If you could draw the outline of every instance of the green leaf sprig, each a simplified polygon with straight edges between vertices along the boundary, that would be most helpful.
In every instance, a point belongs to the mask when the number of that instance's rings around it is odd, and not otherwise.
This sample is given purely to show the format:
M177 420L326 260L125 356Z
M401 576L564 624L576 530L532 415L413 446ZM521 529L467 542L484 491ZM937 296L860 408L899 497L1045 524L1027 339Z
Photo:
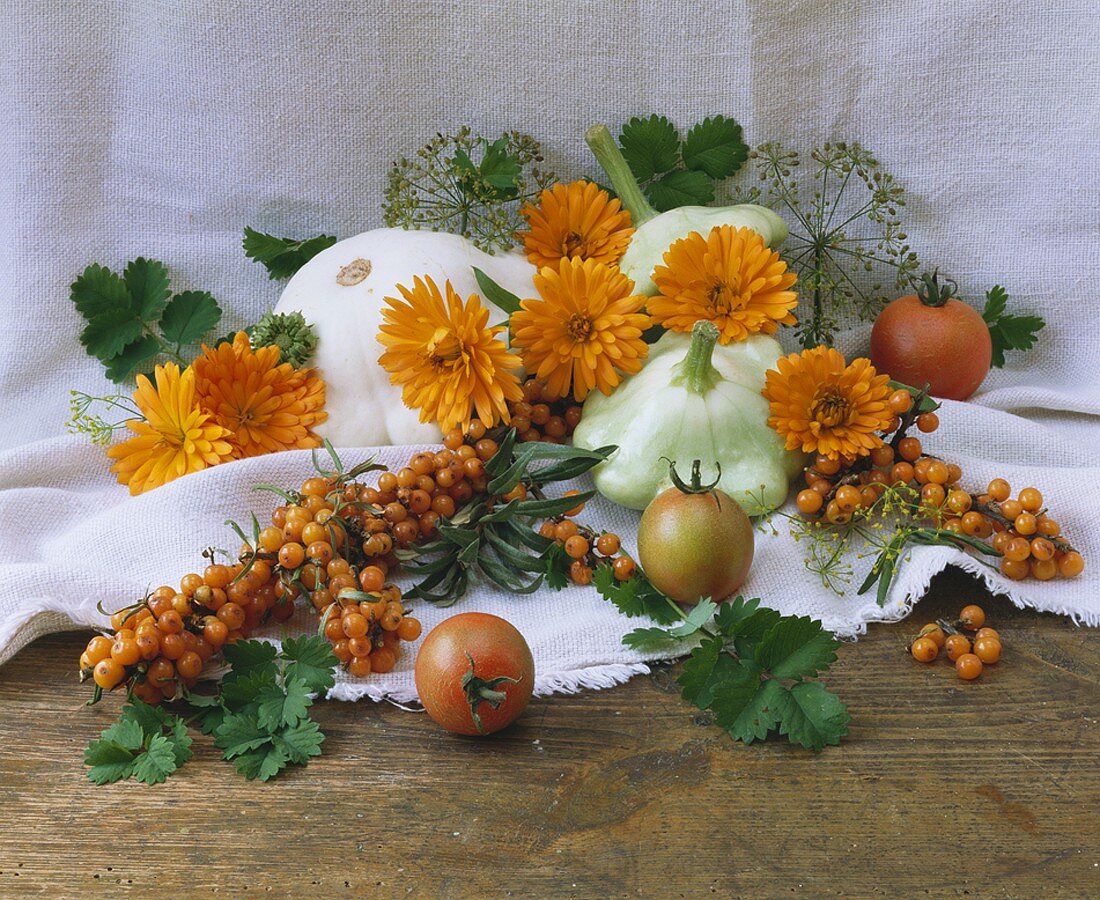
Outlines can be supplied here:
M982 312L983 319L989 327L992 343L992 367L1003 367L1005 363L1005 352L1009 350L1023 351L1031 348L1037 340L1038 333L1045 325L1044 319L1035 315L1014 315L1006 312L1008 297L1007 290L996 284L986 293L986 302Z
M242 243L246 256L264 266L273 280L289 278L316 255L336 243L337 237L325 234L299 240L279 237L246 227Z
M609 565L600 565L593 580L600 594L628 616L647 616L665 624L677 623L674 628L643 627L624 635L623 644L634 649L678 651L687 642L696 642L677 680L684 699L714 714L715 722L735 740L750 743L776 732L813 751L837 744L847 732L850 717L844 704L815 678L836 660L837 641L819 622L808 617L786 616L760 605L761 600L739 598L721 605L704 598L687 612L654 587L640 570L630 580L617 583Z
M161 783L192 756L191 741L184 720L160 707L149 705L135 698L131 698L122 708L118 721L103 731L99 739L91 742L85 751L84 760L89 769L86 775L94 784L102 785L130 778L149 784Z
M468 238L483 251L490 253L511 248L516 242L515 233L521 227L520 206L558 179L540 166L543 160L540 144L529 136L511 130L492 141L474 134L467 125L453 135L438 134L411 157L400 157L390 171L384 191L383 219L386 226L417 230L446 231Z
M165 357L186 366L183 349L195 345L217 325L221 317L221 309L212 295L203 291L183 291L172 296L167 268L163 263L140 257L127 264L122 276L99 264L89 265L71 286L71 299L86 323L79 339L88 353L102 362L110 380L121 383L150 368L158 358Z
M741 127L734 119L719 115L707 118L691 127L683 140L674 124L664 116L652 115L647 118L634 117L622 126L619 141L623 155L651 205L660 212L687 205L705 205L714 201L716 183L733 175L748 158L749 149L743 140Z
M532 526L534 519L554 517L593 497L594 491L555 499L544 497L543 487L580 476L607 458L617 448L607 447L591 451L564 445L533 442L517 444L515 428L502 435L497 453L484 464L489 480L487 495L459 510L448 522L439 526L440 538L404 552L403 570L419 581L404 595L448 607L464 595L475 572L508 592L530 594L545 582L552 588L562 588L567 582L568 558L557 543L539 534ZM513 491L521 482L529 491L528 499L501 500L502 496Z

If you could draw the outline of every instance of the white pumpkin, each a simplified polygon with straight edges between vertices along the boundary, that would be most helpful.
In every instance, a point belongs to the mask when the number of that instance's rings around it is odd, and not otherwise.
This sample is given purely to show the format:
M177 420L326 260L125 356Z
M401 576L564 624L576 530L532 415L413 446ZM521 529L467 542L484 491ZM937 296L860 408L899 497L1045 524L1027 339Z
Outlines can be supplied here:
M418 410L409 410L402 401L400 388L391 384L388 374L377 364L384 347L377 341L385 296L398 296L397 283L411 288L414 276L430 276L441 288L448 279L463 298L479 291L472 268L480 268L504 288L521 297L532 297L535 269L518 250L491 257L460 236L437 232L376 229L336 243L313 258L291 278L275 308L276 313L299 311L315 329L320 343L312 361L326 382L326 408L329 419L315 430L337 446L349 447L438 442L441 436L436 423L420 423ZM482 297L494 325L504 322L506 314Z

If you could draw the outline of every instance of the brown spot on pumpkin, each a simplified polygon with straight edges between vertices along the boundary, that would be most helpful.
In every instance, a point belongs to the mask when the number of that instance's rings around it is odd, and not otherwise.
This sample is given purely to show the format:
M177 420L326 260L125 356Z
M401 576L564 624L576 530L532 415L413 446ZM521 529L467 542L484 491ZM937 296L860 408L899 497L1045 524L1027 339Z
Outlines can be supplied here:
M372 270L372 264L369 260L362 258L357 258L341 268L336 277L337 283L343 286L353 286L360 283L368 277Z

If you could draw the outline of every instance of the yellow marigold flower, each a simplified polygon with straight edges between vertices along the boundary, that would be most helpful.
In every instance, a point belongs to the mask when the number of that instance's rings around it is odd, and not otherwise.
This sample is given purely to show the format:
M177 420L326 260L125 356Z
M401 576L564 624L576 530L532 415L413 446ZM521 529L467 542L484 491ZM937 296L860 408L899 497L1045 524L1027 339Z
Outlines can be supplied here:
M723 225L714 227L707 236L694 232L672 244L663 257L665 264L655 267L653 278L660 294L649 301L648 310L654 321L673 331L689 332L697 320L706 319L715 323L720 332L719 343L726 344L759 333L774 334L779 324L792 325L797 321L792 312L798 301L796 292L788 290L797 279L776 252L769 250L761 236L751 229Z
M242 331L236 334L232 342L224 342L213 348L203 346L203 354L193 362L199 406L230 433L235 457L242 458L291 449L315 448L321 445L321 439L311 430L326 419L324 382L312 368L296 369L288 363L280 363L280 348L274 344L253 351L248 335Z
M650 324L649 317L640 311L646 298L633 293L634 283L616 268L593 260L561 259L555 266L544 266L534 278L534 284L542 299L526 299L512 316L513 346L520 350L525 369L546 384L545 392L551 397L565 397L572 390L575 398L582 401L594 387L608 395L621 381L620 373L631 374L638 372L649 349L641 335Z
M884 442L877 432L888 428L892 417L887 401L890 391L887 375L879 375L868 359L860 357L847 366L842 354L835 349L820 346L780 358L775 369L766 372L766 383L762 393L769 402L771 415L767 423L784 439L787 449L821 454L835 459L842 455L852 458L866 455Z
M436 421L444 431L457 426L468 427L474 413L488 427L510 421L506 401L517 401L523 396L515 370L520 367L520 358L510 353L499 337L505 326L488 327L488 311L475 293L464 303L449 281L445 281L446 301L431 277L415 277L412 289L397 285L403 300L387 296L378 340L387 348L379 360L393 384L402 386L402 398L408 407L420 410L420 422Z
M623 255L633 234L630 213L621 207L621 203L592 182L579 180L568 184L558 183L540 193L537 205L528 203L520 210L529 223L529 231L517 234L523 241L529 262L538 267L553 266L562 258L590 259L609 264L617 264Z
M154 370L155 387L145 375L139 375L133 398L143 418L127 421L126 426L135 435L108 449L107 456L117 461L110 469L116 473L119 481L129 486L130 493L135 495L160 486L181 476L232 459L234 449L226 439L230 433L199 408L195 398L195 374L189 367L182 372L175 363L168 363Z

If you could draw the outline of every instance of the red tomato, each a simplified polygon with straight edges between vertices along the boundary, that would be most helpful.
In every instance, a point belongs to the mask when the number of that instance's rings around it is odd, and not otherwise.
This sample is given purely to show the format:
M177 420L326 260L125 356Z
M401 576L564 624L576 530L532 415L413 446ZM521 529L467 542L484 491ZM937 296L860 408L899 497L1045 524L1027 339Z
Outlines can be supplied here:
M471 612L453 616L435 627L425 638L418 652L415 667L415 680L420 699L430 717L448 731L467 735L490 734L508 726L524 711L531 697L534 684L534 663L530 649L520 632L508 622L490 614Z
M879 372L889 374L892 379L919 388L928 383L932 396L964 401L977 390L990 369L992 354L992 342L988 326L974 308L950 296L950 286L942 286L931 276L926 276L925 284L917 294L902 297L889 304L876 318L871 335L871 362Z

